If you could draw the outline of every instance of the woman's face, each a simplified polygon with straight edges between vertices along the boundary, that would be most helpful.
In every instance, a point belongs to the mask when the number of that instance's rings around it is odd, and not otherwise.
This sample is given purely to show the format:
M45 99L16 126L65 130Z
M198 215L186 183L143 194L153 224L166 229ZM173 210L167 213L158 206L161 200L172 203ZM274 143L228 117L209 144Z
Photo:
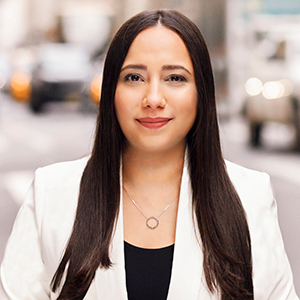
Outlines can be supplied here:
M195 120L197 103L197 90L192 62L185 45L179 36L174 32L162 26L147 28L137 36L130 47L120 72L115 95L115 105L118 122L128 142L127 147L149 152L161 152L185 148L185 139Z

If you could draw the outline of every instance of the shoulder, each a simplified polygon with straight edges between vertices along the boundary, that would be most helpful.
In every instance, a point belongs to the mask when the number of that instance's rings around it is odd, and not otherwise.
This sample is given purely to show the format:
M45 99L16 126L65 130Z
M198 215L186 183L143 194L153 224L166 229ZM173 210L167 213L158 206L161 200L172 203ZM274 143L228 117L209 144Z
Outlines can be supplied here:
M33 196L35 204L35 210L37 215L37 219L41 221L47 216L57 216L60 214L65 214L67 209L68 214L72 215L76 209L80 186L81 177L89 158L86 157L78 160L57 163L44 167L42 167L36 170L33 185Z
M261 183L265 184L265 183L270 181L269 175L267 173L254 170L241 166L229 161L225 160L226 167L230 178L234 185L235 184L246 184Z
M277 205L273 195L273 191L269 175L266 173L253 170L237 165L231 162L226 161L227 171L231 181L235 189L239 196L247 216L250 232L254 234L258 230L260 226L264 226L264 220L266 220L266 216L273 215L276 220L277 216Z
M253 274L255 295L255 299L298 299L294 292L292 275L289 263L286 255L278 221L277 206L272 189L269 174L248 169L226 161L227 171L232 182L240 198L246 214L251 238L253 267Z
M231 181L240 197L245 209L249 209L254 206L257 207L263 207L265 206L270 207L273 202L273 193L270 180L270 177L267 173L249 169L238 165L228 161L226 163L227 171Z
M56 163L48 166L37 169L34 179L33 186L33 195L34 207L37 223L43 228L49 227L41 224L55 224L69 220L69 223L74 218L78 200L81 177L88 160L88 157L73 161Z
M74 211L77 206L77 201L79 193L81 177L89 158L89 156L81 159L72 161L56 163L36 170L33 185L33 198L34 198L36 214L42 219L47 215L65 213L65 209L70 209L67 211Z
M72 231L72 227L74 222L78 201L81 177L89 158L89 156L78 160L56 163L45 167L39 168L36 172L33 185L33 207L36 225L40 236L40 246L44 255L44 262L47 269L51 272L55 272L54 266L57 266L62 252Z
M47 186L54 184L56 185L60 182L64 182L64 183L69 181L76 180L81 177L85 167L88 161L89 157L85 157L77 160L71 161L60 162L37 169L35 173L35 179L42 178L47 181Z

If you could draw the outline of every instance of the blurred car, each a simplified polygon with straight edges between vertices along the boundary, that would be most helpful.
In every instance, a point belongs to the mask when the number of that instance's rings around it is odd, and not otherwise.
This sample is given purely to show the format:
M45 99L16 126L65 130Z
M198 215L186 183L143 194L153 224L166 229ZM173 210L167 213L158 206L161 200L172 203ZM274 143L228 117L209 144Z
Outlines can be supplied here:
M245 84L246 99L244 112L246 117L249 122L250 132L250 142L252 146L256 147L261 145L261 138L264 125L268 122L273 122L293 125L295 129L295 147L300 151L300 101L300 73L292 70L296 65L300 68L300 40L298 36L294 34L295 26L289 26L281 27L280 30L276 26L268 28L264 22L262 27L255 28L252 33L252 55L250 58L249 77Z
M19 102L28 102L31 94L31 76L33 68L36 62L36 54L33 48L28 47L28 48L23 47L19 47L12 51L10 56L11 72L9 80L9 91L13 99Z
M36 50L36 62L31 72L16 71L12 76L11 83L11 94L16 99L22 99L29 102L29 106L33 112L38 113L43 111L46 104L50 102L71 101L80 101L85 107L93 105L96 111L96 105L91 103L99 104L100 94L99 74L96 77L94 69L90 61L89 53L83 48L74 44L53 43L39 45ZM99 82L98 89L95 85Z
M40 112L47 102L60 101L78 101L87 96L85 92L86 89L90 80L92 70L89 61L89 55L81 48L73 45L63 44L48 44L44 45L41 45L38 50L39 62L36 68L33 70L31 84L31 92L30 107L35 112Z

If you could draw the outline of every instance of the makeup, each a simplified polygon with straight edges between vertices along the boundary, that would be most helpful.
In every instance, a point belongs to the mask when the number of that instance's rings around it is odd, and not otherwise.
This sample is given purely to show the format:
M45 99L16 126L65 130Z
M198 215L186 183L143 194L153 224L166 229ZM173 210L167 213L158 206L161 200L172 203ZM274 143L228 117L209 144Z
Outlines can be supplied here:
M140 118L136 120L143 126L149 129L158 129L163 127L168 124L171 119L172 121L172 118L168 118L158 117L154 118L148 117L143 117L145 118Z

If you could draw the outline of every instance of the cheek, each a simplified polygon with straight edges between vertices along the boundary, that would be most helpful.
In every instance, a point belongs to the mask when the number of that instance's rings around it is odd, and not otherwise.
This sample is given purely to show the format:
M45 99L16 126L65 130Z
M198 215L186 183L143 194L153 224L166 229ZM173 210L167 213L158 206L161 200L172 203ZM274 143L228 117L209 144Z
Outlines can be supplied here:
M189 104L190 109L195 113L193 114L196 114L198 101L198 94L197 89L195 86L194 89L191 91L189 99L190 99Z
M194 124L196 118L197 112L197 104L192 104L186 112L185 120L186 124L186 130L188 133Z
M188 133L194 124L197 114L197 96L190 95L192 96L191 97L189 101L187 101L185 108L186 109L182 108L185 112L185 117L184 115L186 127L185 129L187 134Z
M122 85L119 87L117 86L115 94L115 106L117 111L118 109L120 113L126 110L129 111L137 105L137 102L139 98L139 92L133 89L124 88Z
M132 130L134 123L135 108L133 99L132 98L126 91L126 90L120 88L116 90L114 104L115 106L116 116L121 129L123 133L126 137L129 135Z
M198 96L197 92L191 91L189 93L185 93L184 97L181 98L178 104L179 110L187 121L194 123L195 117L196 119L197 109Z
M123 118L126 113L126 107L127 107L125 99L126 99L126 95L124 98L124 93L117 87L115 94L115 98L114 102L117 118L119 122L120 123L121 123Z

